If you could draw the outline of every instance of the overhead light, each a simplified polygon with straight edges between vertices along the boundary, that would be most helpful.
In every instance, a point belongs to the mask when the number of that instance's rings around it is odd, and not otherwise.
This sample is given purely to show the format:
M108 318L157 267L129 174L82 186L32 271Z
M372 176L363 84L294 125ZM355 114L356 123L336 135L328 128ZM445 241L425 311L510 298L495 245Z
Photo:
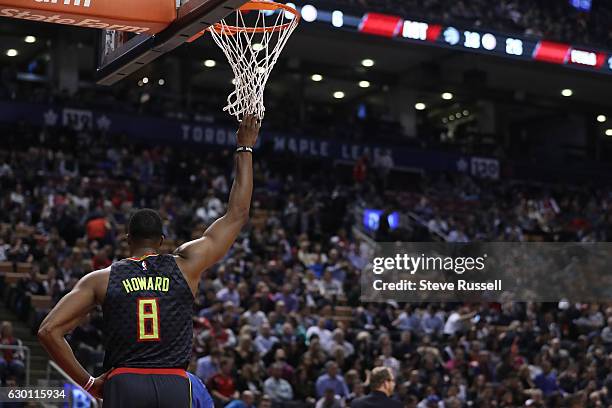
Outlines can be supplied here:
M211 68L216 66L216 61L211 59L210 59L204 61L204 66L208 68Z
M138 83L138 86L141 87L144 85L142 80L141 79Z
M25 37L24 41L27 43L31 44L36 42L36 37L34 36L29 35Z
M287 10L286 9L284 13L286 18L290 20L291 20L295 17L293 13ZM297 8L295 4L291 2L289 2L285 4L291 8L295 9Z
M561 95L565 97L571 97L573 95L573 91L570 89L564 89L561 91Z
M256 43L252 45L253 52L254 51L260 51L265 47L260 43Z
M426 104L421 102L419 102L415 104L415 109L419 111L422 111L426 109Z
M452 93L448 92L445 92L440 96L445 100L451 100L455 97L454 96Z
M463 113L464 116L469 116L470 114L471 113L467 110L464 110Z
M607 129L605 132L606 136L612 136L612 129Z
M343 27L344 23L344 16L342 11L336 10L332 12L332 25L337 28Z
M314 74L311 76L311 80L315 82L319 82L323 80L323 76L319 74Z
M456 113L455 117L458 119L462 118L462 114L459 112L457 113Z
M359 85L360 88L369 88L371 84L369 83L371 82L367 81L363 80L364 81L360 81L358 85Z
M598 115L597 118L597 120L599 123L603 123L607 121L607 117L604 115Z
M375 62L371 59L365 59L360 63L365 67L371 67L375 65Z
M147 84L149 81L148 77L144 77L142 80L143 84Z
M446 124L447 122L448 124L448 119L446 118L442 118L442 123Z
M164 86L165 84L165 80L163 79L159 79L158 83L160 86Z
M302 18L307 22L314 22L317 18L318 14L317 9L313 6L308 4L308 5L303 6L301 10Z
M9 57L16 57L18 55L18 51L14 49L10 49L6 51L6 55Z
M454 121L455 119L454 115L450 115L449 118L450 121Z
M333 93L333 97L336 99L343 99L345 97L345 93L342 91L337 91Z

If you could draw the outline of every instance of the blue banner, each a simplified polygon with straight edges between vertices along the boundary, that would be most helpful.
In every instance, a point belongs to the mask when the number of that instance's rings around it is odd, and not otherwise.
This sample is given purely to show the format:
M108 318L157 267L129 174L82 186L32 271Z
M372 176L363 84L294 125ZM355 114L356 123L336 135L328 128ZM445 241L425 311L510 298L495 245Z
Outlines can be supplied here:
M34 125L50 127L63 126L78 130L92 129L112 134L125 134L132 139L163 144L186 144L205 147L235 146L235 128L155 117L120 114L68 107L60 107L51 105L0 101L0 122L10 122L25 121ZM466 156L454 153L427 151L387 145L354 143L331 139L322 139L267 132L260 139L260 143L270 144L275 152L292 152L296 154L327 159L353 162L366 155L371 159L390 151L394 168L468 173L480 178L498 179L500 174L500 165L497 159Z

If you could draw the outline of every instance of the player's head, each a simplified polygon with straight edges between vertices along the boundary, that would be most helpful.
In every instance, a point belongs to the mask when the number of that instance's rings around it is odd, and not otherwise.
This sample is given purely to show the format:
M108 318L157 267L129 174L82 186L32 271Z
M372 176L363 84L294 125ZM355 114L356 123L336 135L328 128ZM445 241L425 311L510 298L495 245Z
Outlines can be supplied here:
M163 225L161 217L156 211L149 209L140 209L131 216L128 226L128 242L131 250L146 247L156 249L160 247L164 239L163 232Z

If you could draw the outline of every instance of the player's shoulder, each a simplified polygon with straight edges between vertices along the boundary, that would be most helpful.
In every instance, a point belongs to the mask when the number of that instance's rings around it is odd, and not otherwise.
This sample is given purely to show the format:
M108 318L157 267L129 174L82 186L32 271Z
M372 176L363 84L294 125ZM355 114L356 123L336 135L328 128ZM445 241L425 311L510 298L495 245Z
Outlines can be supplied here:
M104 300L110 277L111 269L110 266L106 268L93 271L85 275L79 282L77 286L82 289L91 290L94 292L98 303L102 304Z
M85 275L81 280L81 282L88 283L96 283L100 281L101 280L108 280L109 277L111 272L112 265L109 267L93 271Z

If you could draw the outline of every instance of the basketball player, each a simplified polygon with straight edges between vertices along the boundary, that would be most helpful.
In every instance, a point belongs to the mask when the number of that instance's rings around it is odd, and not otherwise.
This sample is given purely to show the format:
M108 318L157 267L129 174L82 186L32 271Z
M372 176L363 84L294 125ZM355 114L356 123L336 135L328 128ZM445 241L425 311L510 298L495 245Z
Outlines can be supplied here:
M192 324L193 305L202 273L225 256L248 219L253 186L252 150L258 137L260 122L253 115L247 115L241 122L237 135L238 146L235 157L235 178L229 199L227 212L207 229L202 238L184 244L171 255L158 253L163 241L162 220L155 211L146 209L138 211L130 218L127 237L132 257L116 262L108 268L92 272L81 279L72 290L51 311L42 323L38 333L39 339L52 358L75 381L96 398L103 398L105 407L120 408L191 407L197 399L211 401L207 394L192 399L192 390L206 390L201 384L194 384L185 371L191 359L193 329ZM102 305L105 343L104 375L94 378L79 364L64 337L77 326L81 319L98 305Z

